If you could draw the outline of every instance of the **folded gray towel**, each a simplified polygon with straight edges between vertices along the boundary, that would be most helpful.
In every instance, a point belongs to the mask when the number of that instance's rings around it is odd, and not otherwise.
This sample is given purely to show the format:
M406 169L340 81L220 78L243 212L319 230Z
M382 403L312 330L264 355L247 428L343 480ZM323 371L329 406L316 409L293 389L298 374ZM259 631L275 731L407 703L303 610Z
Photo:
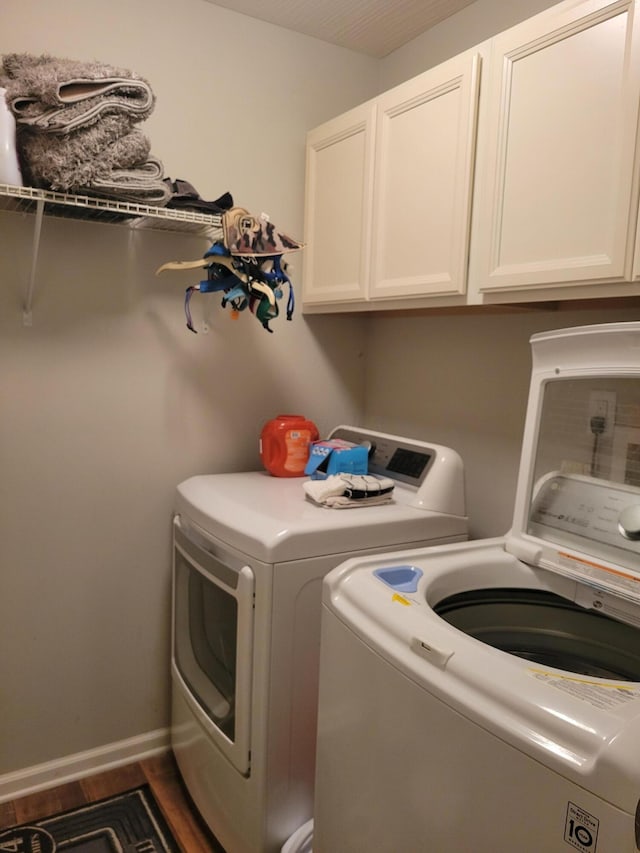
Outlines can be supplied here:
M163 181L163 164L151 155L146 162L127 169L114 168L110 170L108 174L97 176L87 188L79 188L79 191L92 195L141 204L160 206L165 206L171 197L171 191Z
M148 82L134 72L97 62L87 63L44 55L39 57L26 54L11 54L4 56L0 73L0 83L6 90L6 99L18 125L30 126L42 132L63 133L97 122L104 114L123 113L132 122L142 121L150 115L155 105L155 97Z
M23 132L18 133L18 144L25 179L29 186L49 188L60 191L74 192L80 187L92 184L96 179L108 176L114 168L128 168L144 162L150 154L150 140L139 130L124 131L118 116L106 116L98 123L64 136Z
M108 115L117 114L131 127L134 123L147 117L149 110L137 110L120 92L117 96L102 95L80 102L55 108L42 109L39 104L32 104L22 109L17 107L15 99L10 105L18 127L24 126L43 133L64 135L91 125Z
M97 62L87 63L44 55L10 54L3 57L0 69L0 85L6 89L6 101L16 120L17 144L26 181L29 185L67 192L84 193L144 204L166 205L171 196L171 190L163 182L163 165L157 158L151 157L149 140L134 127L153 111L155 98L149 84L134 72Z

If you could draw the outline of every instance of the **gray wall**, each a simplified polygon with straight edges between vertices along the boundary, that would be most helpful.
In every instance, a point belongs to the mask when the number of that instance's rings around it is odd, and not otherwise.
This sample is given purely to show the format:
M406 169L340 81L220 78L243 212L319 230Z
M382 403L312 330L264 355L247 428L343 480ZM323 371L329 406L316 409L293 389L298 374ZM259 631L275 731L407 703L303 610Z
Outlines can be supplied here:
M578 325L640 319L640 309L625 310L549 311L541 307L540 311L523 313L376 319L371 322L367 346L366 422L374 429L419 437L455 448L462 456L465 468L467 502L471 535L478 538L504 534L511 524L529 384L531 363L529 338L536 332Z
M22 326L21 305L30 267L31 218L0 213L0 614L1 674L0 775L160 729L168 724L170 525L173 488L178 481L194 473L249 469L258 466L257 436L264 420L291 408L313 418L324 433L337 422L365 421L369 426L426 438L456 447L465 458L472 531L479 536L501 533L509 523L529 374L529 334L539 329L639 316L637 312L546 312L514 315L373 318L301 316L275 321L270 336L248 315L233 323L214 298L194 297L194 317L199 328L206 317L212 330L195 336L185 329L181 303L189 275L153 272L165 260L199 258L207 243L197 238L47 220L43 233L32 329ZM23 51L107 62L136 70L150 80L159 102L144 127L169 176L189 179L206 199L230 189L238 203L257 213L264 210L293 236L302 234L305 131L550 4L480 0L380 63L230 12L202 0L57 0L4 0L0 6L0 54ZM293 280L299 282L301 263L294 258Z
M198 281L198 274L153 273L166 260L200 258L208 241L164 233L142 234L111 226L45 220L31 328L23 328L21 308L31 260L32 218L6 212L0 215L0 641L3 652L0 667L0 775L162 728L168 724L170 528L173 489L189 474L259 468L258 437L262 424L277 413L294 410L314 419L324 433L339 421L361 421L363 406L363 322L353 318L277 318L270 336L248 312L233 323L215 296L195 295L193 304L196 326L209 319L210 333L194 335L185 328L182 305L185 286ZM227 11L202 0L59 0L4 0L0 6L0 53L25 52L104 62L137 71L148 79L158 99L154 113L143 126L168 175L190 180L207 200L231 189L237 203L258 214L266 210L277 225L302 237L305 130L373 95L377 85L376 61ZM301 262L294 256L292 279L300 287Z

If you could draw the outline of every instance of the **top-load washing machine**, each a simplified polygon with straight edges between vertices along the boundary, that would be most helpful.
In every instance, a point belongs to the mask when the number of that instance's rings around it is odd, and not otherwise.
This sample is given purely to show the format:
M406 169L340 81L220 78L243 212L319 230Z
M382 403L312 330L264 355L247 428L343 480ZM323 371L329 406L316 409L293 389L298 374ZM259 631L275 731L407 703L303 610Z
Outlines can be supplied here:
M191 477L178 486L175 500L172 680L172 745L180 771L194 802L227 853L275 853L295 828L312 816L320 623L321 582L326 573L351 555L367 555L410 544L422 547L467 539L462 460L450 448L353 427L336 427L330 437L369 445L369 472L393 480L391 500L385 504L331 509L307 499L302 478L276 478L263 471Z
M419 853L569 853L633 853L640 848L640 323L620 323L543 333L532 337L533 368L512 529L506 536L425 550L415 549L347 561L326 577L323 591L314 849L316 853Z

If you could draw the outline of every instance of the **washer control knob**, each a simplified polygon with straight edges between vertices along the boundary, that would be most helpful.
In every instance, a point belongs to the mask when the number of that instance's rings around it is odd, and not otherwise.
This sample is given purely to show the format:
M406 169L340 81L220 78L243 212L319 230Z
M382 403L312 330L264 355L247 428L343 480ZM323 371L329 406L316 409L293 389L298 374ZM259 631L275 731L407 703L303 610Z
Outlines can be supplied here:
M633 504L623 509L618 518L618 530L622 536L629 540L634 541L640 540L640 504Z

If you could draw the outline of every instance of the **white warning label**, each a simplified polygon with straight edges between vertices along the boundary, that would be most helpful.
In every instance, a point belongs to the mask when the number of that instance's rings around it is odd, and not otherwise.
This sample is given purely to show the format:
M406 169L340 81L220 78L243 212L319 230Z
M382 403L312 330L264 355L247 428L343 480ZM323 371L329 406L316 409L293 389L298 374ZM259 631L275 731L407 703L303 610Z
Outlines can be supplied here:
M640 578L635 574L612 568L563 552L558 552L558 565L579 572L581 576L599 581L603 580L605 584L623 593L630 593L634 596L638 595L640 583Z
M586 702L601 710L612 710L632 701L640 700L640 686L634 683L629 685L596 681L592 681L574 676L565 676L543 670L532 669L528 671L533 677Z
M599 820L589 813L570 801L567 808L565 828L564 840L578 850L584 853L594 853L597 848L597 843Z

